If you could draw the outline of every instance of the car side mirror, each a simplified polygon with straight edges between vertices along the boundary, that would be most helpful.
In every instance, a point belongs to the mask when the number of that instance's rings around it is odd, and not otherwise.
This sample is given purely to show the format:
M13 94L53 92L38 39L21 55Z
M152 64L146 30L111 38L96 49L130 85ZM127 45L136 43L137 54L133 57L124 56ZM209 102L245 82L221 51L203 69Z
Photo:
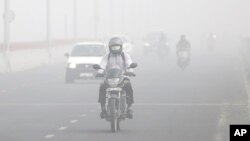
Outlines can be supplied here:
M131 63L129 67L130 68L136 68L137 67L137 63Z
M98 69L102 69L100 65L98 64L94 64L93 67L93 69L98 70Z
M65 53L64 56L68 58L69 57L69 53Z

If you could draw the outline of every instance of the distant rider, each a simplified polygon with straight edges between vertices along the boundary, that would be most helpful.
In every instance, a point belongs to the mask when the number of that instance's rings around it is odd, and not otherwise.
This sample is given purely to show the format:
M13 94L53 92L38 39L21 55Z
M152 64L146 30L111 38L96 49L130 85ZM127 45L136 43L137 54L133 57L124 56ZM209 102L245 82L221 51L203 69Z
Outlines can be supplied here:
M190 52L191 48L191 46L188 40L187 40L185 35L181 35L180 39L177 44L176 48L176 52L179 53L181 51L186 51Z
M181 35L181 37L179 41L176 46L176 54L178 58L177 61L178 66L180 66L183 70L189 65L190 61L190 56L191 46L188 40L187 40L185 35Z

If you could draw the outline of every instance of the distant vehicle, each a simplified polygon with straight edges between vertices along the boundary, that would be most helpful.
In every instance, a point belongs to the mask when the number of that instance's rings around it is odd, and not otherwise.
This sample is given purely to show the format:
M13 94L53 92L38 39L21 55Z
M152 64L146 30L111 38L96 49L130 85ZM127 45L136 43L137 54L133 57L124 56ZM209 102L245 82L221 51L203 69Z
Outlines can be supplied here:
M129 36L123 35L111 35L113 36L109 36L105 38L105 44L108 44L109 40L113 37L118 37L122 39L123 43L123 51L129 54L132 54L133 48L132 41L127 37Z
M152 32L148 33L146 37L144 39L143 51L144 55L147 55L151 53L157 53L159 55L165 55L169 54L169 42L167 40L166 36L164 32Z
M95 64L99 64L104 55L107 53L107 50L104 43L94 42L86 42L84 43L77 43L73 48L71 54L66 53L65 56L68 58L67 63L65 78L65 82L68 83L73 83L75 79L86 79L95 78L96 72L97 74L96 70L94 70L92 66Z
M190 61L190 52L188 51L181 51L177 52L177 65L183 70L189 65Z

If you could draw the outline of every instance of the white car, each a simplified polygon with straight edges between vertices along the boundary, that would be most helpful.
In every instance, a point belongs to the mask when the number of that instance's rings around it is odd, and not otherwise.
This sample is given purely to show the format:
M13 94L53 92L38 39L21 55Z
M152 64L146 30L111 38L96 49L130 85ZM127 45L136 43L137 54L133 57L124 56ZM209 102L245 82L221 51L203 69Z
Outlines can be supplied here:
M67 62L66 73L65 79L66 83L73 83L75 79L84 79L95 78L95 74L98 72L91 67L95 64L99 64L104 55L107 53L107 50L104 43L94 42L87 42L83 43L77 43L73 48L71 53L69 54L67 53L64 55L68 58Z

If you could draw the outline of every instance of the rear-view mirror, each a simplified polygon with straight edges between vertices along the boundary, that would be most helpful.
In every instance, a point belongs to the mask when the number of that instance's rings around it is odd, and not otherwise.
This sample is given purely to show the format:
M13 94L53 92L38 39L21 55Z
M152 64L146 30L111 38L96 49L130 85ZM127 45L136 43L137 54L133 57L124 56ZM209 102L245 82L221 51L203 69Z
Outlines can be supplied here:
M136 68L137 67L137 63L131 63L129 67L130 68Z
M98 64L94 64L93 67L93 69L97 69L95 70L101 69L101 66Z

